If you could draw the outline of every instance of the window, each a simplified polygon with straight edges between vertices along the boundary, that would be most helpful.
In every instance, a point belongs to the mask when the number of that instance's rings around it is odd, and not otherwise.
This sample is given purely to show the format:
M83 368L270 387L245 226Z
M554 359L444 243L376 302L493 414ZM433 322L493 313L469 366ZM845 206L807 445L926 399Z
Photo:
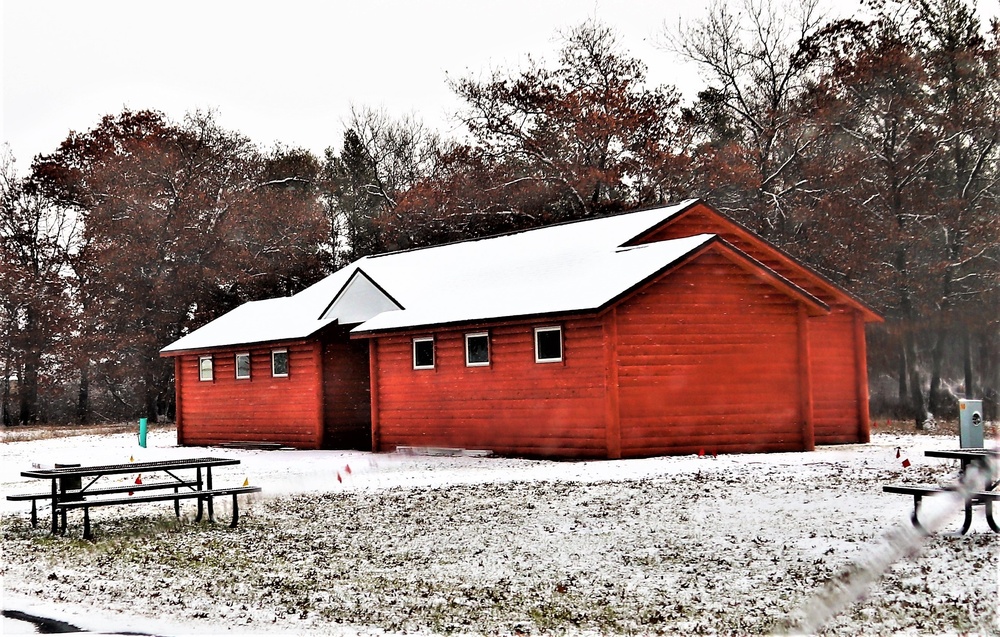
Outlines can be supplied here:
M551 327L543 327L535 328L534 332L535 336L535 359L536 363L554 362L559 362L563 360L562 343L562 334L561 327L557 326Z
M488 333L465 334L466 352L466 366L488 366L490 362L489 353L489 337Z
M423 338L413 338L413 369L417 370L422 369L434 369L434 341L433 337L427 337Z
M211 356L203 356L199 358L199 379L202 381L213 381L213 360Z
M236 379L250 379L251 368L250 361L250 353L242 353L235 356Z
M289 369L288 350L276 350L272 352L272 377L287 377L289 374Z

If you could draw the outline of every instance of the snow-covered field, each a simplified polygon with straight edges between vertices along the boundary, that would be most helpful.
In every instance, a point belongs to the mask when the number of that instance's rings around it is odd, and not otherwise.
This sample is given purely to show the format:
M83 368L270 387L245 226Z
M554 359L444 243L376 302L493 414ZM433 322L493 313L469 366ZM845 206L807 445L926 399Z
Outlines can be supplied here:
M148 449L138 447L135 435L78 436L4 443L0 452L0 486L5 494L39 489L18 473L36 463L111 463L215 455L240 458L242 465L215 469L216 486L249 483L263 487L264 494L245 503L239 528L230 530L225 505L216 525L193 522L194 504L182 505L183 521L176 522L170 503L93 510L95 541L83 542L81 512L72 512L66 536L50 537L44 517L37 530L28 524L27 503L3 501L3 608L58 619L89 630L135 631L159 635L275 633L288 634L768 634L792 629L807 617L823 620L822 609L833 600L834 613L821 631L826 634L999 634L1000 535L991 533L978 509L971 534L959 537L937 534L888 568L856 601L837 607L833 591L868 574L867 569L893 550L892 538L909 535L910 498L882 493L883 483L950 481L958 473L956 463L923 457L923 449L957 447L954 437L876 434L871 444L819 448L816 452L591 462L555 462L496 458L436 457L328 451L259 451L176 447L172 430L151 432ZM945 525L958 528L958 516Z

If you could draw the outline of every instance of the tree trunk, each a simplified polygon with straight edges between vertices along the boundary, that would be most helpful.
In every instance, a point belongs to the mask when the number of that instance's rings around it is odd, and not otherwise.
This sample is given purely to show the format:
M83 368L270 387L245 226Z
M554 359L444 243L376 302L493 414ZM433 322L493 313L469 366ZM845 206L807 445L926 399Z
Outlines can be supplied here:
M904 277L900 281L897 288L900 300L901 318L901 331L906 362L908 382L910 393L910 402L911 414L914 419L916 430L922 430L927 419L927 414L924 403L921 380L917 364L915 333L917 322L911 294ZM901 248L896 251L895 263L897 272L903 274L908 273L906 249Z
M78 424L87 424L90 420L89 382L89 360L84 362L80 369L80 380L78 396L77 413L77 420Z
M157 405L155 389L151 378L147 376L144 382L143 417L146 417L151 424L157 422Z
M993 331L988 328L979 334L979 345L980 375L981 379L979 393L984 402L984 419L994 421L998 418L997 402L998 398L998 388L1000 388L1000 365L996 359L997 339Z
M29 307L25 314L25 322L22 330L26 337L24 341L24 355L22 361L22 368L18 378L18 392L20 399L18 422L23 425L35 423L38 419L38 373L41 362L41 350L37 324L34 310Z
M967 325L962 331L962 338L964 377L964 391L966 399L972 399L976 397L973 371L971 339Z
M22 426L37 422L38 416L38 373L39 357L38 352L29 350L25 357L23 371L19 379L19 391L20 401L18 421Z
M901 339L898 356L897 377L898 375L898 403L901 405L906 404L908 399L907 366L907 359L905 347Z
M940 415L942 410L941 407L941 381L945 342L947 340L945 328L943 326L938 329L932 354L931 377L928 398L928 410L931 416Z
M0 417L2 417L2 425L6 427L12 425L12 418L10 410L11 405L10 398L10 389L11 367L13 362L11 349L8 347L5 353L2 401L0 404Z
M915 341L912 330L906 330L904 338L906 342L907 373L910 387L910 400L911 412L914 418L916 430L923 430L928 417L922 392L922 384L916 362L916 352Z

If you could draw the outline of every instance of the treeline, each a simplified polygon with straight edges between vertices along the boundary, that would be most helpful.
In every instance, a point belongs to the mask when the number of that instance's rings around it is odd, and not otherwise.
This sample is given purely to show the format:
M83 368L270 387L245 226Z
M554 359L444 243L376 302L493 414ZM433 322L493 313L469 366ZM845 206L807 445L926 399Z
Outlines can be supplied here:
M86 133L72 133L53 153L36 157L27 175L15 175L9 158L0 166L3 206L0 221L0 386L4 424L173 416L172 364L158 357L158 349L247 300L291 294L360 256L619 212L699 196L868 302L888 320L869 332L874 411L923 423L952 412L955 393L984 398L995 407L1000 378L1000 216L997 201L1000 172L1000 24L981 25L972 6L959 0L878 1L869 21L821 19L814 0L788 5L747 0L714 6L701 20L662 33L664 46L698 64L708 87L686 103L673 88L649 86L643 63L626 52L613 31L594 20L565 31L558 59L451 82L462 102L463 135L446 137L411 117L399 119L365 107L351 111L342 142L320 158L296 148L263 149L235 131L222 130L211 113L193 113L178 123L149 110L108 116Z

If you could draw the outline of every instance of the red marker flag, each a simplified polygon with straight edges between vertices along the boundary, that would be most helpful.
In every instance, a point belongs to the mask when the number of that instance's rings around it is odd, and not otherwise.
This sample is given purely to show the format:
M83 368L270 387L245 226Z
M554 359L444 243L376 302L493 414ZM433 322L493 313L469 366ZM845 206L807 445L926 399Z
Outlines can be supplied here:
M342 478L339 472L337 472L336 475L336 477L338 481L338 483L342 483Z
M911 464L909 460L908 459L904 459L902 462L903 469L904 468L908 468Z
M142 485L141 474L138 474L136 479L135 482L136 485ZM133 495L134 493L135 492L131 491L127 494L129 495Z
M349 475L352 474L352 471L349 465L345 465L345 473Z

